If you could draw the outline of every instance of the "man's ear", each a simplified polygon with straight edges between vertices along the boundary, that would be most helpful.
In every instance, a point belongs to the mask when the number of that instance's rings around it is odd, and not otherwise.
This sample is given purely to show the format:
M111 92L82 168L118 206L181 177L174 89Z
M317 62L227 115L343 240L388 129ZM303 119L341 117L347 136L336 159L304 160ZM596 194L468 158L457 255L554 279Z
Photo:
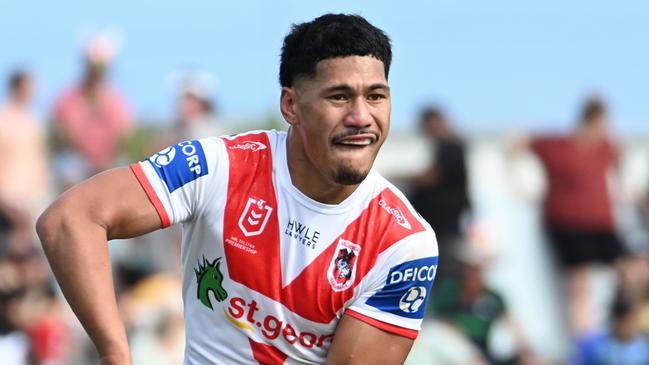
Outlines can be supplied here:
M292 126L299 124L299 119L295 111L296 109L296 93L294 88L288 87L282 87L281 94L280 105L280 109L283 116L286 121Z

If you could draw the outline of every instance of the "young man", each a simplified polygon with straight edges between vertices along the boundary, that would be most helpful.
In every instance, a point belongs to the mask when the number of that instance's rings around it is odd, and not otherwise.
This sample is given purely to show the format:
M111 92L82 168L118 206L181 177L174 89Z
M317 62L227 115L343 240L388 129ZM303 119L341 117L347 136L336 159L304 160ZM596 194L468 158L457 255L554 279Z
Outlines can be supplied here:
M104 364L129 363L129 348L115 302L106 239L137 236L176 223L183 223L182 263L186 330L185 364L265 363L396 364L403 363L418 331L437 266L437 246L432 230L414 211L403 195L370 167L388 133L391 100L387 79L391 58L390 41L384 33L359 16L326 15L294 27L284 41L280 70L282 115L290 125L289 132L259 131L228 137L188 141L172 146L129 168L111 170L94 177L65 193L39 220L38 231L55 274L70 303L96 345Z

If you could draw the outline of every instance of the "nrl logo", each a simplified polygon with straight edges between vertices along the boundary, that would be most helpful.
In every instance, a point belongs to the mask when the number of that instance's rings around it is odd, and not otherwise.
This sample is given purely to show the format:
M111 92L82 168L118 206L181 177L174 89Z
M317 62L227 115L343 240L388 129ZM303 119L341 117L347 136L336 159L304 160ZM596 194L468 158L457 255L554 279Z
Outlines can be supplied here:
M229 147L229 149L234 149L249 150L253 152L255 152L266 149L268 147L262 143L254 141L244 141L242 142L237 144Z
M336 248L334 257L332 259L327 274L329 283L334 291L342 291L351 287L354 281L356 270L356 262L362 246L343 239L340 239Z
M197 298L207 307L213 310L213 308L209 294L211 291L218 302L220 302L226 299L228 295L222 285L223 279L223 275L220 269L220 264L221 256L210 263L203 256L203 262L198 264L198 268L193 269L196 275L198 287L197 288Z
M387 202L383 199L381 199L378 203L388 214L393 215L399 225L409 230L413 228L412 227L408 220L406 219L404 214L402 213L400 209L389 206Z
M262 199L248 198L248 200L238 223L243 234L247 237L258 235L262 233L271 215L273 208L266 204L266 202Z

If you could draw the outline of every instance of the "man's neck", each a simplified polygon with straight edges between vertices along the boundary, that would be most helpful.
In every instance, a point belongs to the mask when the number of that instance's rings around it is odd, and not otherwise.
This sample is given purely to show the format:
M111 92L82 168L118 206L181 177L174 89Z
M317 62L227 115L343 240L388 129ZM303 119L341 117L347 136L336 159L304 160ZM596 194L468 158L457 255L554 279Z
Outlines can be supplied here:
M599 131L593 129L583 128L578 131L577 136L577 141L585 145L597 144L604 140L605 136Z
M316 169L308 158L299 137L293 131L289 130L287 138L287 160L288 168L292 184L305 195L310 198L321 203L328 204L339 204L352 194L361 185L343 185L332 182L328 176L324 176Z
M26 111L28 108L28 103L27 101L20 98L14 97L13 97L9 99L7 104L11 110L16 111L14 112L22 111Z

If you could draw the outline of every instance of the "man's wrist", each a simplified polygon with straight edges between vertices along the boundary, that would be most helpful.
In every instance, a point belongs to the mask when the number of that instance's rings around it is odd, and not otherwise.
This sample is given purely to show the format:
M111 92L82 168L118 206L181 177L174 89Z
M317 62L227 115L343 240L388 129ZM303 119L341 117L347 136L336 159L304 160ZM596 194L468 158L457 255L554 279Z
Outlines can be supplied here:
M100 365L131 365L130 353L128 350L124 352L113 352L101 355L100 356Z
M100 364L104 365L131 364L130 349L125 339L124 342L115 343L109 346L103 346L97 348L99 353L100 360Z

